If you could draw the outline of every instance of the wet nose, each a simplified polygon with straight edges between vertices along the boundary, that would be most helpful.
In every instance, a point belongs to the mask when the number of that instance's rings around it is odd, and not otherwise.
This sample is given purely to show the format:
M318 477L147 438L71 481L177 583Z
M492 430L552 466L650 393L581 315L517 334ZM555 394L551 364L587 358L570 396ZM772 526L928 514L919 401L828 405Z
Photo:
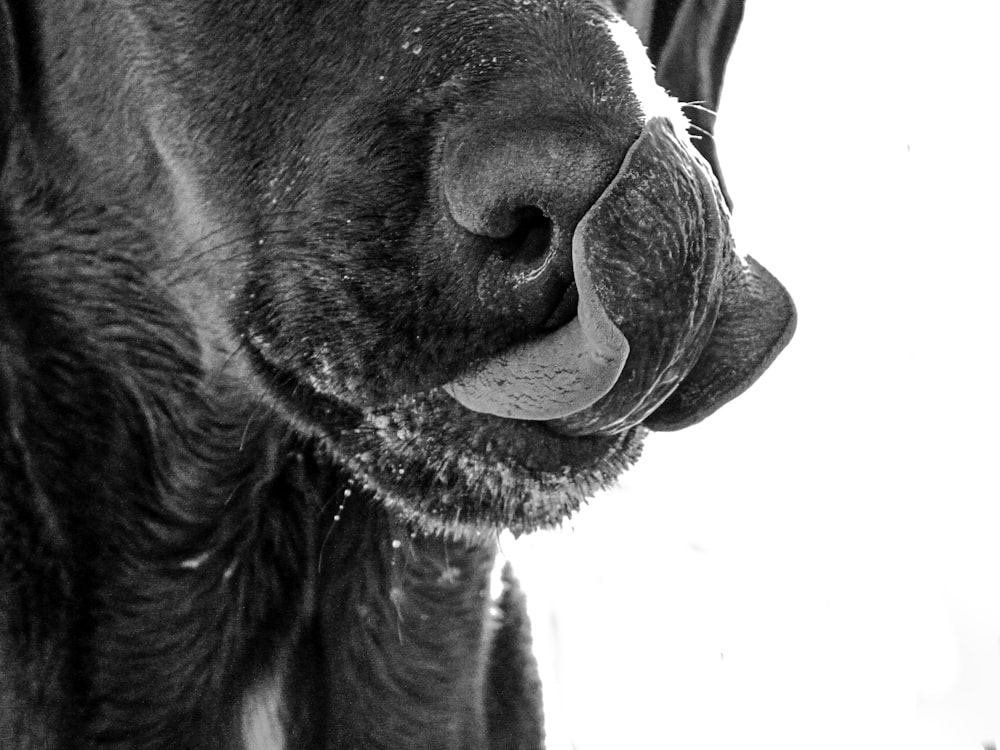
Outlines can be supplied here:
M465 252L484 256L477 289L480 300L495 312L503 314L525 326L546 330L560 326L575 315L576 297L572 267L572 238L576 225L612 180L630 144L628 136L604 137L573 126L553 127L550 118L543 128L521 121L451 129L444 142L442 179L444 196L451 218L464 232Z

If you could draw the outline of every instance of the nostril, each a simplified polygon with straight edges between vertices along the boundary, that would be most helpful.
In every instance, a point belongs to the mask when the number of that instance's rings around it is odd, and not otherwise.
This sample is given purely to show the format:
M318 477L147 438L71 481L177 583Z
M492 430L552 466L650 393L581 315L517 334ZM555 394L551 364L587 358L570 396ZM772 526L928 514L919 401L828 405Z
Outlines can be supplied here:
M539 207L527 206L515 210L514 229L508 236L499 239L498 243L501 254L511 260L532 263L541 259L548 253L551 244L553 231L552 222Z
M573 285L572 260L570 242L572 232L551 219L543 209L536 205L522 205L513 209L491 210L483 224L494 232L493 236L466 231L464 247L475 253L483 264L477 285L479 298L493 310L503 311L531 326L546 329L558 327L565 317L559 310L567 295L567 289Z
M437 173L440 205L450 235L449 250L455 253L459 272L463 266L474 276L475 300L511 330L525 333L558 328L575 315L577 294L574 284L572 241L578 223L613 179L632 140L626 132L621 139L604 140L604 129L586 131L564 125L564 119L537 123L531 116L516 120L468 119L464 116L448 122L439 147L440 163Z

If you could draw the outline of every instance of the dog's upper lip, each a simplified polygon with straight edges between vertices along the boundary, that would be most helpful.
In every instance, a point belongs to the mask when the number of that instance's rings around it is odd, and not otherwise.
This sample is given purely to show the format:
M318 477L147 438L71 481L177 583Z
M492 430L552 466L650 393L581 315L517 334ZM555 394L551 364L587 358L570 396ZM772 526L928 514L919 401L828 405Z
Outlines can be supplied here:
M362 422L362 411L349 403L322 392L292 369L274 362L264 352L268 348L259 346L265 341L257 337L246 336L243 347L257 376L258 385L274 405L297 421L326 432L352 428Z

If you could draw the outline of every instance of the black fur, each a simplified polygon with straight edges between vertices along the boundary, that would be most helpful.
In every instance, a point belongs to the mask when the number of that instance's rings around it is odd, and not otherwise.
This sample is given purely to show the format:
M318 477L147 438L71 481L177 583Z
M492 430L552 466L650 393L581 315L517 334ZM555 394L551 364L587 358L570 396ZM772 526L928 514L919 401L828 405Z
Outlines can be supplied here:
M485 311L468 301L469 260L419 250L439 240L433 169L438 132L446 118L503 118L509 107L556 117L538 98L539 85L621 154L637 133L613 53L576 36L612 11L590 0L540 0L527 11L501 0L480 4L361 2L12 2L0 0L0 667L0 747L27 750L85 748L243 748L250 705L274 687L277 730L286 747L529 749L542 747L541 700L522 595L509 569L499 603L489 597L497 528L523 530L558 521L636 457L642 431L601 439L561 438L466 412L440 394L413 399L480 359L532 333L542 312L501 300ZM562 64L608 96L590 110L545 77Z
M149 242L119 211L66 214L35 204L18 209L16 226L4 226L2 337L3 517L4 672L0 732L6 747L220 747L220 733L238 736L242 695L273 675L295 674L285 696L289 747L484 747L485 685L524 705L496 725L499 747L538 745L537 686L518 674L504 675L514 657L530 665L518 602L502 616L512 618L513 635L499 639L504 654L489 677L491 544L475 546L417 533L392 517L357 483L271 414L253 412L259 405L226 396L233 384L200 374L195 338L176 323L186 317L146 281L137 259ZM510 725L519 729L514 745L506 739Z

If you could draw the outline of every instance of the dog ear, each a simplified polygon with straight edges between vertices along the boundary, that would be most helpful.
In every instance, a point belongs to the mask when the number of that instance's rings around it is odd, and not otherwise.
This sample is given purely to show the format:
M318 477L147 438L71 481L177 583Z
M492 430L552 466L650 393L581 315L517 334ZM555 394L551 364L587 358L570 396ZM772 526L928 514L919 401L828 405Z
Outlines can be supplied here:
M714 129L726 65L743 16L744 0L622 0L619 10L627 21L635 27L648 49L650 58L655 65L657 83L686 105L685 112L691 122L694 144L710 164L720 184L727 202L732 207L719 164L714 141Z
M8 154L11 132L17 107L17 94L18 84L13 22L10 9L6 0L0 0L0 174L2 174Z

